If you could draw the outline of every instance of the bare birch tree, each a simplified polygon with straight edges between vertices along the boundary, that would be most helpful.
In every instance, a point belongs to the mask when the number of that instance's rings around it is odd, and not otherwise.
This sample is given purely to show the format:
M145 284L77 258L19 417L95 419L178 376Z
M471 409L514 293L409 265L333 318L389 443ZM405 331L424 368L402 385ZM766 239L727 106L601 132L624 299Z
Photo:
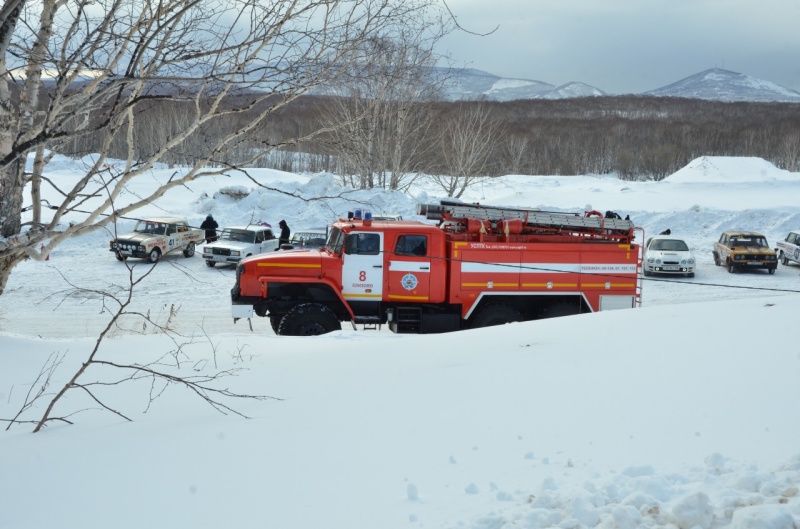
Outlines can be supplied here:
M501 123L492 117L490 109L483 101L474 102L464 101L458 103L448 112L440 138L440 149L443 165L439 174L430 175L432 179L446 192L449 197L460 198L468 188L486 177L491 155L494 151L503 128Z
M344 179L349 175L356 176L351 183L360 188L382 187L395 190L405 188L428 151L434 148L426 136L435 118L429 104L440 99L442 86L446 79L435 67L438 58L435 52L435 44L447 33L447 26L442 22L433 33L427 28L404 32L394 38L389 36L364 41L357 71L351 76L342 76L334 87L338 97L332 100L324 114L324 122L332 131L329 137L330 151L342 161ZM344 127L335 127L339 123L346 123Z
M351 61L356 61L361 44L376 35L386 35L442 21L439 0L233 0L78 0L70 3L65 0L4 0L0 15L0 295L15 265L27 258L40 259L67 238L102 228L124 215L197 178L223 172L227 152L252 139L253 133L276 113L318 85L329 83L344 71L352 75ZM25 169L29 153L38 152L42 157L66 141L100 133L105 139L91 166L76 181L51 183L63 199L43 218L38 194L33 197L34 222L23 224L24 190L32 176ZM164 100L180 102L191 107L193 119L167 133L157 148L143 156L136 148L134 131L149 105ZM202 145L205 155L180 170L146 196L123 200L125 186L188 141ZM278 146L262 139L261 144L241 165L252 164ZM110 145L121 142L128 151L122 164L109 164ZM247 115L249 119L233 128L223 126L227 117ZM284 141L291 144L303 141L302 137Z

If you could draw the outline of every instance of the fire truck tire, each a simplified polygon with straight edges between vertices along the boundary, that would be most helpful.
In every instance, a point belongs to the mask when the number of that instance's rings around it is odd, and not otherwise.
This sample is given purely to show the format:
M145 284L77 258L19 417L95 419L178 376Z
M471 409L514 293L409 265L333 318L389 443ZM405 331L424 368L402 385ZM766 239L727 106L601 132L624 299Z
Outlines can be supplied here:
M279 329L280 323L283 317L283 315L276 315L270 314L269 318L270 324L275 334L279 334Z
M192 242L187 245L186 249L183 250L183 253L184 257L188 258L193 256L195 252L195 244L196 243Z
M502 303L494 303L486 306L475 316L470 326L472 328L479 328L506 324L507 323L522 321L522 315L518 310L509 305Z
M157 263L161 257L161 253L159 248L153 248L149 253L147 259L150 263Z
M296 336L311 336L325 334L337 330L341 330L341 324L333 311L326 306L316 303L304 303L296 306L289 310L280 322L277 334L281 335Z
M587 217L594 216L602 217L605 215L599 211L595 210L591 210L591 211L586 212L585 216Z
M120 252L116 251L115 254L116 259L119 261L124 261L125 259L125 258Z
M579 314L580 312L580 306L573 302L562 301L552 305L542 311L541 318L548 318Z

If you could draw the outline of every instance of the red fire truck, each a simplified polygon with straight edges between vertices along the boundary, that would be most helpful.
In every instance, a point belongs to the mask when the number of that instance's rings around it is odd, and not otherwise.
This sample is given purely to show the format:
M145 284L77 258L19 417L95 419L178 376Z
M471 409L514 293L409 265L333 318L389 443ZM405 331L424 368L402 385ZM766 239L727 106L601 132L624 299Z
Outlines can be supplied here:
M231 295L234 321L256 315L269 318L273 330L279 335L317 335L341 329L341 321L375 328L386 323L396 333L436 333L558 316L639 306L640 294L641 247L633 242L637 229L630 220L604 217L600 212L568 213L480 205L444 200L438 204L419 204L417 213L439 223L401 220L377 221L357 210L333 224L325 249L301 250L257 255L240 261Z

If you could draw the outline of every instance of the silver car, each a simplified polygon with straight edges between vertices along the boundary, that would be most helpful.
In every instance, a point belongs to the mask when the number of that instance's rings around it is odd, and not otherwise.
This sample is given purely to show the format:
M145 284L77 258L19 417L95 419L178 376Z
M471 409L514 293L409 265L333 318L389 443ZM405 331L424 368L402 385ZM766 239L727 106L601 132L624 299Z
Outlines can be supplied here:
M643 266L644 276L650 276L654 274L675 275L682 275L688 277L694 277L695 273L696 260L694 255L684 240L680 238L666 235L659 235L647 239L644 250Z

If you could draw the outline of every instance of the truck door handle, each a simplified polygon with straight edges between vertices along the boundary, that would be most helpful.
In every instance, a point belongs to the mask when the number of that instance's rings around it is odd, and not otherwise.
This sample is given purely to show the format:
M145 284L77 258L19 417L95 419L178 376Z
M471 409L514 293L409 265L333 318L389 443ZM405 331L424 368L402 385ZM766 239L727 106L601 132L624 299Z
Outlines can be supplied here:
M427 266L422 266L424 267L420 267L420 270L428 270L431 268Z
M373 268L382 268L382 265L373 265Z

